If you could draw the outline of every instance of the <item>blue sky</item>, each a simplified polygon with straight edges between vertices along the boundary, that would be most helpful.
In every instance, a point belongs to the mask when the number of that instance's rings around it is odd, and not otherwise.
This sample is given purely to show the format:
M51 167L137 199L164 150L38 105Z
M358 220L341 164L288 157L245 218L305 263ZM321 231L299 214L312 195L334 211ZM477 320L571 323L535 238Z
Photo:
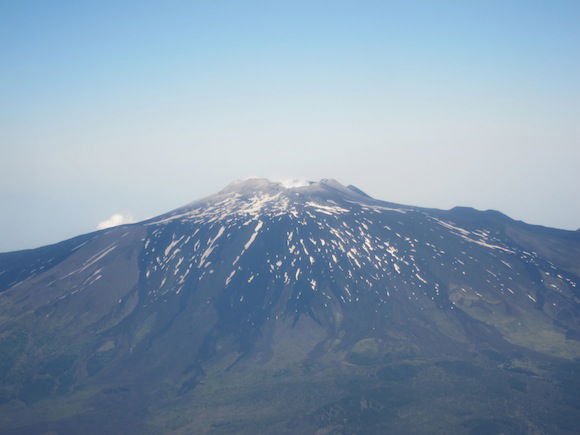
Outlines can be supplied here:
M115 212L141 219L163 212L220 189L231 180L251 176L282 178L335 178L385 200L441 208L463 205L499 210L528 222L570 229L580 228L580 170L580 2L574 1L181 1L0 1L0 210L0 251L34 247L93 230Z

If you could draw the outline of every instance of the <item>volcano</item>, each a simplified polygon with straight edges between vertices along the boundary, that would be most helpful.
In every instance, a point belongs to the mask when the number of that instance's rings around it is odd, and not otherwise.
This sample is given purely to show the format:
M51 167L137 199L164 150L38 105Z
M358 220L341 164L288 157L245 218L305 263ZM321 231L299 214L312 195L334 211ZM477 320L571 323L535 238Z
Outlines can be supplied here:
M580 233L530 225L496 211L457 207L446 211L384 202L334 180L286 184L258 178L232 183L218 193L146 221L102 230L38 249L0 254L0 431L7 434L197 433L348 434L411 433L416 434L579 433L580 423Z

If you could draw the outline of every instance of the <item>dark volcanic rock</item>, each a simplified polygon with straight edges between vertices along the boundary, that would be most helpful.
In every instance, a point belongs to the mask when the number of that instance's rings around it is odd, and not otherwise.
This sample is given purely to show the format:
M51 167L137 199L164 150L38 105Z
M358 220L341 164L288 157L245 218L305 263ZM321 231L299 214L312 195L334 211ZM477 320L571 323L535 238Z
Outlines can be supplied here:
M490 433L574 433L580 426L580 397L570 385L577 385L580 350L580 237L579 233L528 225L491 210L483 212L460 206L446 212L377 201L355 187L328 180L289 187L260 178L231 184L219 193L145 222L112 228L34 250L0 254L0 429L11 433L102 433L99 422L105 419L108 433L234 433Z

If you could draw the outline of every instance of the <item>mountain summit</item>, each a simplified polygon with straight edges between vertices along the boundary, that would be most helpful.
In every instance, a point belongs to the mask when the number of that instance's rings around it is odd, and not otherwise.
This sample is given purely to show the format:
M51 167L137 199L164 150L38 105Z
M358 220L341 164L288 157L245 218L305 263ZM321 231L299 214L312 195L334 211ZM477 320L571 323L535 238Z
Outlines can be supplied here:
M277 209L282 212L288 209L296 210L295 206L314 200L321 201L325 203L346 200L364 202L376 202L370 196L353 186L345 187L336 180L328 179L323 179L317 182L292 180L284 182L271 181L264 178L252 178L244 180L238 180L230 184L216 194L210 196L180 208L167 215L163 215L162 218L173 216L184 216L188 210L201 210L208 207L214 209L218 208L224 213L236 213L245 208L254 212L267 214L271 209Z
M515 221L500 213L460 207L447 211L399 205L374 199L357 188L329 180L288 183L251 179L232 183L218 193L143 222L103 230L35 250L0 254L0 337L2 396L0 427L7 433L34 433L51 430L60 433L306 433L574 433L580 418L580 397L577 392L580 351L580 235L576 232L538 227Z

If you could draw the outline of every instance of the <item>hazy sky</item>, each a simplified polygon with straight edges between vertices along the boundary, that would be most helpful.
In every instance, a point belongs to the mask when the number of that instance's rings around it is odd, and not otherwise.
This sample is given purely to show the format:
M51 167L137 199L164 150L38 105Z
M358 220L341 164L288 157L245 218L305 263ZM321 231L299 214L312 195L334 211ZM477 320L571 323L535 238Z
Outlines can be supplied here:
M0 251L35 247L93 230L113 214L130 215L137 220L158 214L216 191L233 180L250 176L339 179L343 184L354 184L379 199L443 209L459 205L498 210L528 222L570 229L580 228L580 1L535 0L465 1L328 1L56 1L0 0Z

